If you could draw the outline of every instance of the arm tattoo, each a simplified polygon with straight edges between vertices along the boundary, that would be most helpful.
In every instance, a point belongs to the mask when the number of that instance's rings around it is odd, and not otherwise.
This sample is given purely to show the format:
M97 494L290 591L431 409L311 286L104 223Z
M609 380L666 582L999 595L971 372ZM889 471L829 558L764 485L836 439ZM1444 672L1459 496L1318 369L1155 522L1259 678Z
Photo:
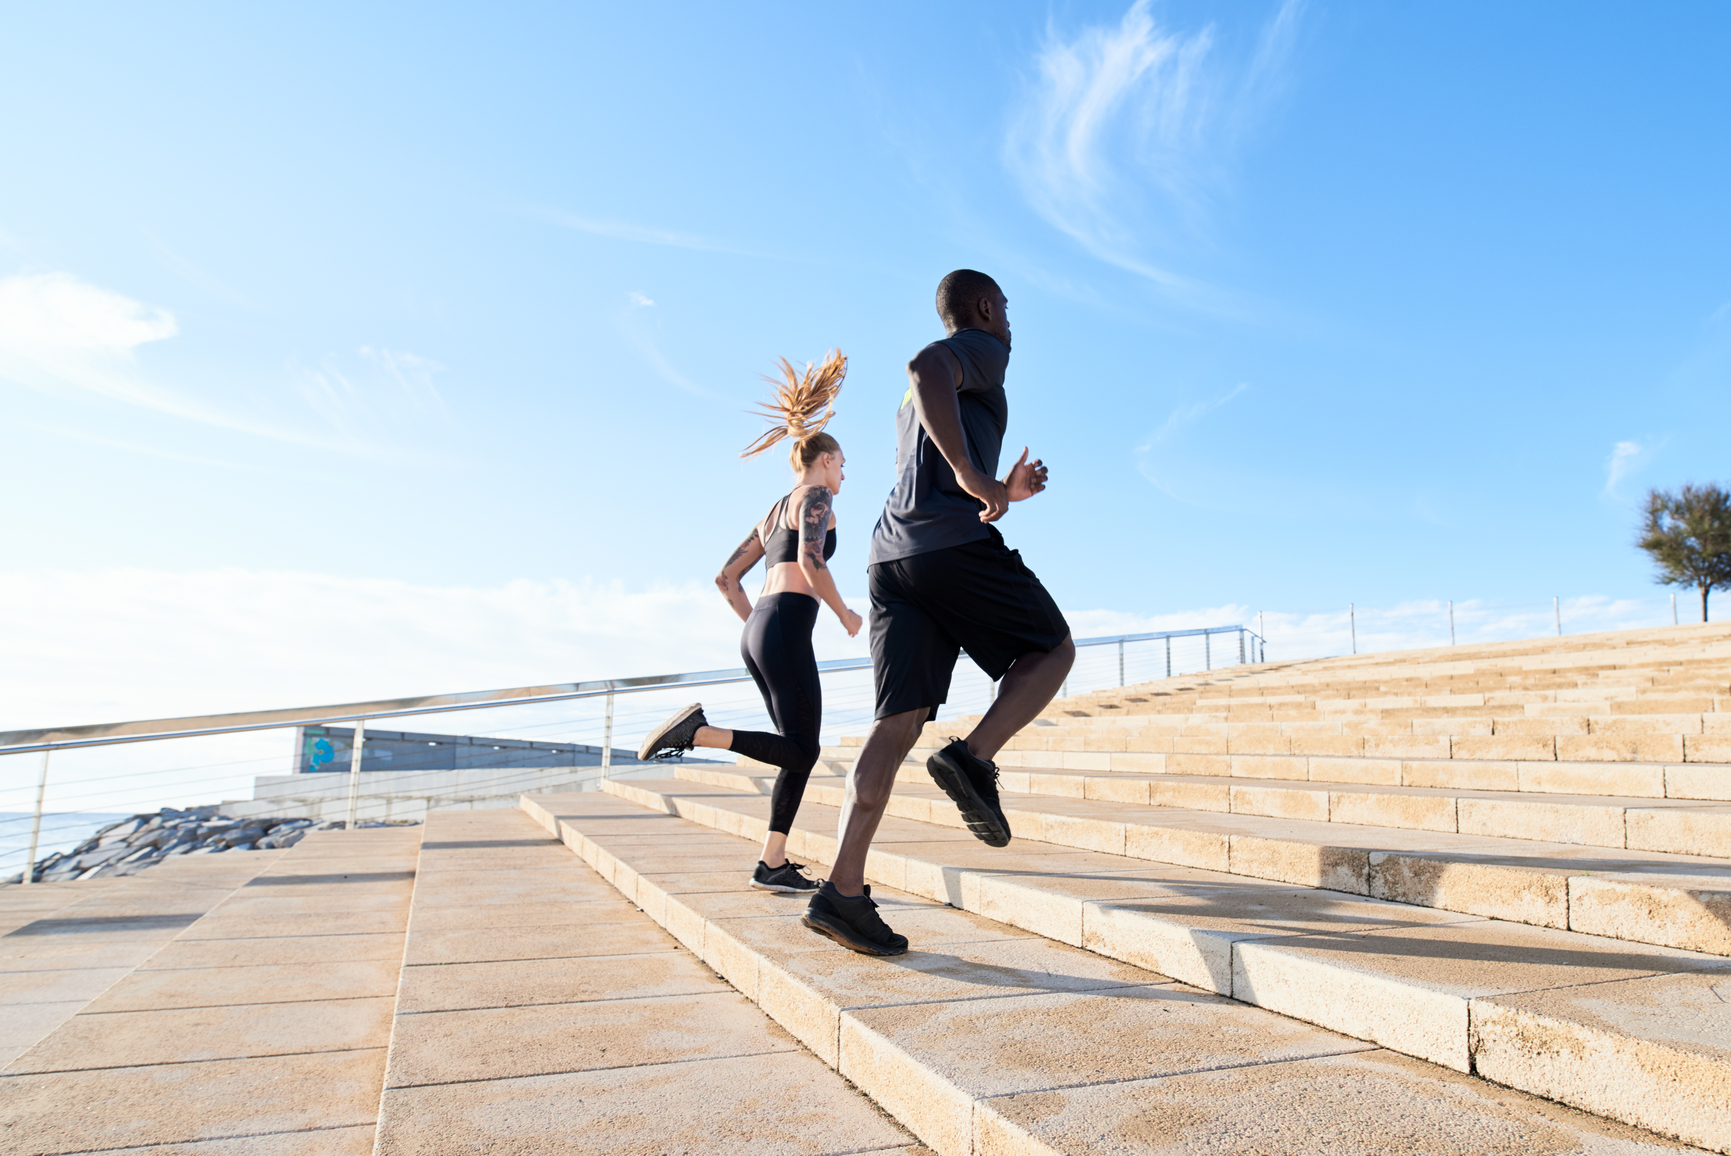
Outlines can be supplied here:
M801 556L813 569L822 570L827 569L823 554L826 535L829 523L833 498L832 492L826 486L813 486L800 499L799 532Z
M752 546L758 541L758 532L755 528L732 553L715 579L715 583L725 596L729 593L733 585L733 581L728 572L735 564L748 555ZM749 565L742 570L741 574L750 569Z

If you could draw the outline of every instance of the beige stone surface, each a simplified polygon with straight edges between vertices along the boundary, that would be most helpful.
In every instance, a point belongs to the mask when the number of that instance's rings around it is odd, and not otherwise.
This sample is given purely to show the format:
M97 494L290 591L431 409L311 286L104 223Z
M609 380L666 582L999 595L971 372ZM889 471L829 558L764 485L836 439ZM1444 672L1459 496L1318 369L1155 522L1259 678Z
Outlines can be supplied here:
M1305 843L1294 840L1234 834L1230 840L1229 871L1259 879L1317 887L1363 895L1369 891L1369 852L1358 848Z
M1569 926L1578 931L1644 942L1659 942L1682 949L1731 956L1731 877L1669 877L1655 880L1637 875L1600 875L1576 875L1569 879Z
M1334 791L1329 794L1329 822L1453 833L1457 828L1456 801L1452 796L1409 793Z
M376 1127L369 1125L320 1127L261 1135L245 1135L230 1139L215 1139L103 1150L94 1156L370 1156L374 1149Z
M1678 1145L1380 1050L1091 1087L1025 1093L991 1099L979 1105L978 1151L984 1156L1039 1156L1083 1152L1129 1156L1187 1156L1192 1153L1312 1154L1319 1156L1453 1156L1469 1153L1502 1156L1643 1156L1684 1150Z
M824 1156L859 1153L921 1153L911 1137L813 1057L796 1052L773 1057L749 1057L390 1090L381 1102L379 1148L380 1156L448 1156L456 1152L532 1152L549 1156L618 1156L627 1152L669 1156Z
M1609 847L1624 847L1624 810L1621 806L1580 803L1546 803L1537 801L1462 797L1457 804L1459 831L1464 834L1482 835Z
M1369 893L1375 898L1560 929L1570 927L1569 875L1555 869L1528 869L1518 865L1392 852L1372 852L1369 856Z
M128 982L99 995L90 1005L90 1012L146 1011L205 1007L228 1004L287 1003L395 996L400 965L400 947L396 956L365 960L259 964L223 967L153 968L132 973Z
M399 1015L391 1037L390 1088L652 1064L681 1063L696 1059L789 1052L797 1045L736 991L714 991L699 994Z
M269 937L242 939L179 940L160 947L140 967L140 972L165 969L311 964L325 966L373 960L401 961L404 937L400 932Z
M1630 807L1626 813L1627 845L1632 848L1690 855L1700 855L1731 859L1731 807L1689 809L1679 808L1664 809Z
M1493 1080L1517 1079L1533 1091L1605 1116L1646 1127L1716 1151L1731 1151L1731 986L1731 971L1668 975L1483 999L1473 1002L1473 1058L1478 1072Z
M1470 1000L1513 992L1605 982L1706 966L1708 958L1537 927L1476 920L1449 924L1235 943L1232 996L1464 1072L1469 1070L1467 1007Z
M382 1047L364 1050L263 1058L92 1069L61 1073L9 1075L0 1098L0 1148L16 1156L44 1156L51 1153L92 1152L146 1145L157 1146L201 1140L345 1127L370 1129L376 1121L385 1057Z
M590 926L580 920L566 919L558 923L519 929L505 937L495 928L433 930L416 934L408 947L404 962L413 965L515 959L558 958L582 955L619 955L674 949L673 943L657 929L637 923L613 923Z

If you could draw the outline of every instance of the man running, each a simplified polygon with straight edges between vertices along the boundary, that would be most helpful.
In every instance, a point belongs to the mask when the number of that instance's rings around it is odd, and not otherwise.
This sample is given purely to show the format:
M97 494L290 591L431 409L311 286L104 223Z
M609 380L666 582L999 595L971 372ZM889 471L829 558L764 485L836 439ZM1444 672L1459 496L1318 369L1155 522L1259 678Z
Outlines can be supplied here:
M864 879L865 859L903 761L946 696L960 649L1000 686L991 707L966 739L956 739L927 760L928 771L958 806L970 831L994 848L1008 844L1011 834L999 803L995 754L1051 701L1073 664L1074 647L1068 626L1051 596L992 525L1015 503L1043 491L1048 470L1025 449L1001 482L995 479L1009 411L1003 382L1012 343L1005 296L993 278L972 270L956 270L941 280L935 304L948 336L927 346L908 365L910 385L898 414L898 479L873 534L867 565L872 609L870 636L876 693L875 722L850 775L839 825L840 846L829 880L813 895L803 920L807 927L863 954L894 955L907 951L908 940L882 922Z

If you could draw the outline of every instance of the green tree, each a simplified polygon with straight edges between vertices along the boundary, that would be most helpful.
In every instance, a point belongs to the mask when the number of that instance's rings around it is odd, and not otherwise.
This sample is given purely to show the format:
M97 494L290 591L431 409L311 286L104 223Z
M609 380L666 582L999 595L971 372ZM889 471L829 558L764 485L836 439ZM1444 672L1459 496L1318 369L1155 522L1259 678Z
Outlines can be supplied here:
M1731 494L1715 485L1686 484L1676 493L1657 490L1649 491L1637 544L1651 555L1658 569L1658 581L1664 584L1699 588L1702 620L1707 622L1709 591L1731 587Z

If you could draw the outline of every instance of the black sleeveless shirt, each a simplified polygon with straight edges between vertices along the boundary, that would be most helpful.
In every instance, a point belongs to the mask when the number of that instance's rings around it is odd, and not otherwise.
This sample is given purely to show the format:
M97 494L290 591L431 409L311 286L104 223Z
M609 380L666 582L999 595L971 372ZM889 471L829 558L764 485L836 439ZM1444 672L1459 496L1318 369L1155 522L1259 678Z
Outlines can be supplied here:
M954 472L918 420L910 386L897 413L897 481L872 535L868 565L965 544L988 537L992 530L977 517L984 505L961 488ZM958 393L960 416L971 464L980 472L996 478L1008 413L1007 398L1003 384L1011 349L984 330L968 328L940 341L958 359L964 374Z
M766 567L786 562L798 563L800 550L798 531L785 526L788 500L793 496L789 494L780 501L772 511L770 520L775 527L764 541ZM827 562L835 553L837 546L836 532L833 526L826 531L823 550L823 559Z

